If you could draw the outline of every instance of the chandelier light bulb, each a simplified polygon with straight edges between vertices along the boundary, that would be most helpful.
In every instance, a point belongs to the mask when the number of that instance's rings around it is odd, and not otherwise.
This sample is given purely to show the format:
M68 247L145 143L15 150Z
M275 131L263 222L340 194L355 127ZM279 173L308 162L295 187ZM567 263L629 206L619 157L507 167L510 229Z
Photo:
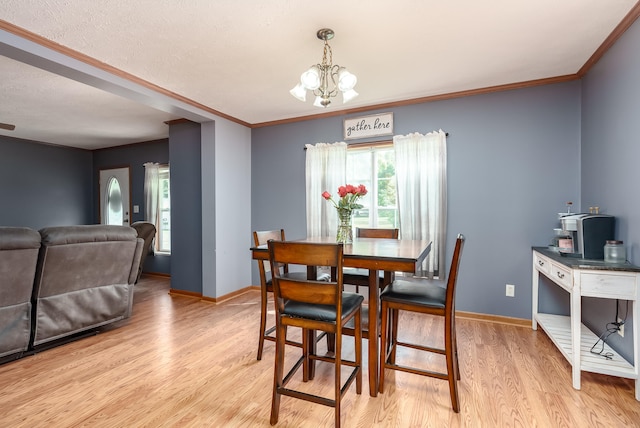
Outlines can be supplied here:
M357 77L353 74L348 71L343 67L341 67L338 72L338 89L342 92L353 90L357 82Z
M312 90L319 89L321 81L319 68L316 66L312 66L306 71L302 73L301 78L301 82L305 89Z
M290 90L291 95L292 95L296 98L302 101L306 101L306 90L302 84L303 83L298 83L295 87Z

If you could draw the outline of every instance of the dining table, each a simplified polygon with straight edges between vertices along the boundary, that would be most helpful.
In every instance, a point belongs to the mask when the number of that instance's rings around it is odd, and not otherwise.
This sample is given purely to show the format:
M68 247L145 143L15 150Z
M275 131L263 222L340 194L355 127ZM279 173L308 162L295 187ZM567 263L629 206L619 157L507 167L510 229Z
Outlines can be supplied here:
M366 327L368 331L368 372L370 396L374 397L378 394L379 371L379 354L380 350L379 337L379 301L380 297L379 278L379 271L415 273L419 271L422 263L431 251L431 241L425 240L367 238L354 238L352 243L344 244L343 251L343 267L367 269L369 273L368 300L368 318ZM262 245L251 248L253 260L269 260L267 245ZM296 239L295 242L324 243L336 243L335 237L310 237L302 239Z

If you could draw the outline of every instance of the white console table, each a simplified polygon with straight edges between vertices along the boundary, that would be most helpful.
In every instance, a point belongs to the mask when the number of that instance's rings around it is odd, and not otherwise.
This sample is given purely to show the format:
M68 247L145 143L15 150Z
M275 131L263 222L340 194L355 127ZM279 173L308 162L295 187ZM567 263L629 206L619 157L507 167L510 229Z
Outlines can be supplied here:
M585 371L635 379L635 399L640 400L639 352L640 314L636 303L640 294L640 267L627 264L606 264L601 261L591 261L563 256L544 247L533 247L532 292L532 328L536 331L539 324L572 366L573 388L580 389L580 371ZM631 300L633 321L632 325L634 364L632 365L606 344L604 351L612 355L611 360L589 352L593 345L598 341L598 337L581 323L581 296L610 299ZM567 291L570 296L570 316L557 315L538 312L538 291L540 274L546 276L555 284Z

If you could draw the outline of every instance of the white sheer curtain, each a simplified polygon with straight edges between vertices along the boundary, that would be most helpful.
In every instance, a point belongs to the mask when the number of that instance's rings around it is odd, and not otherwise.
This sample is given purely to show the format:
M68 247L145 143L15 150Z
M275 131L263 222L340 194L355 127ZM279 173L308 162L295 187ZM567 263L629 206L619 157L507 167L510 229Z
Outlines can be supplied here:
M337 211L333 205L322 197L322 193L326 190L335 197L338 187L346 184L346 166L347 144L343 142L338 142L333 144L321 143L314 145L306 145L306 203L307 237L336 236L338 222Z
M145 169L144 191L145 203L145 221L152 223L156 226L156 230L160 230L158 211L159 189L159 164L148 162L143 165ZM150 247L155 250L155 244Z
M432 241L431 253L423 266L422 276L445 278L445 263L446 223L447 213L447 177L446 134L440 130L423 135L415 133L404 136L394 136L395 160L397 187L397 199L400 222L400 234L402 239L424 239Z

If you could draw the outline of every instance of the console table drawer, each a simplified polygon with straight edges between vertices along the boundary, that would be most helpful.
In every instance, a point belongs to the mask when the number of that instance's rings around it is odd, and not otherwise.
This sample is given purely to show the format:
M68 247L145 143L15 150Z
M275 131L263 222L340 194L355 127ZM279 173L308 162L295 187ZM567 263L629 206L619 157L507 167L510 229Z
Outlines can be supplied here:
M626 300L635 300L637 287L635 275L630 275L609 273L605 274L601 273L587 273L583 272L580 274L581 290L581 295L586 296L603 297L618 298Z
M551 264L550 260L542 256L536 252L534 252L534 265L537 270L548 276L550 272L551 268Z
M555 282L564 288L570 290L573 288L572 271L556 263L552 263L550 272L549 277Z

